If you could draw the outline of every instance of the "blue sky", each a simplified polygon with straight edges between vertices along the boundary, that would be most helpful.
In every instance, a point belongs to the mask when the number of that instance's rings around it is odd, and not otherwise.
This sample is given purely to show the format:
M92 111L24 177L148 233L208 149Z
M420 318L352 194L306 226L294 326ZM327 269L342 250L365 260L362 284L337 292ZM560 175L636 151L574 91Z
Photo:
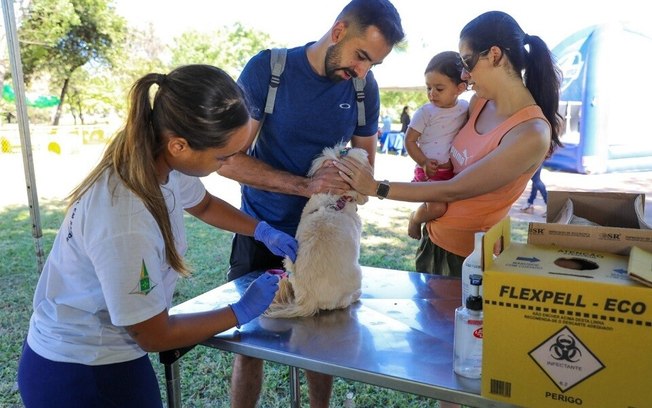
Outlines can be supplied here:
M381 85L419 85L423 83L423 69L432 55L447 49L457 50L459 30L471 19L485 11L492 10L502 10L512 15L527 33L541 36L552 48L569 35L590 25L616 20L621 21L635 21L643 18L639 8L640 0L623 0L597 3L593 0L541 0L536 2L525 0L469 0L465 1L413 0L394 0L393 2L401 15L408 42L408 53L392 53L381 66L373 69ZM238 21L270 34L276 41L291 46L299 45L322 36L330 27L336 16L348 0L240 0L232 2L209 0L116 0L117 11L128 19L131 25L143 27L151 22L162 39L169 40L187 30L194 29L207 32Z

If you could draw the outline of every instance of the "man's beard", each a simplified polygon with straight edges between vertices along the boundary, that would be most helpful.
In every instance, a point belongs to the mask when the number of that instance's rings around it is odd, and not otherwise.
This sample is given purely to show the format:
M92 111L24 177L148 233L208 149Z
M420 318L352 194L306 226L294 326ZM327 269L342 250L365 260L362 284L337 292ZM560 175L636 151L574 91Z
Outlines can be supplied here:
M344 71L348 75L352 77L356 77L357 76L355 72L349 68L340 66L341 58L341 42L330 46L327 50L325 60L325 71L327 78L334 82L340 82L346 80L339 75L338 76L338 71Z

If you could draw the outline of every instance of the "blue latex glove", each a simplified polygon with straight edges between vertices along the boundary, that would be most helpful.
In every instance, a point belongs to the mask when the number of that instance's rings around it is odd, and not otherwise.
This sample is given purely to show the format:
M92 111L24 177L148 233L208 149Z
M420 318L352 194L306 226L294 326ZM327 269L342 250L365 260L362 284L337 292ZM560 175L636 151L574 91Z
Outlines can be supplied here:
M266 311L273 300L278 287L279 277L266 272L251 283L238 302L229 305L234 313L238 322L237 327L239 328Z
M287 234L272 227L264 221L260 221L256 227L254 233L254 238L263 243L274 254L278 256L287 256L294 263L296 260L298 244L296 239Z

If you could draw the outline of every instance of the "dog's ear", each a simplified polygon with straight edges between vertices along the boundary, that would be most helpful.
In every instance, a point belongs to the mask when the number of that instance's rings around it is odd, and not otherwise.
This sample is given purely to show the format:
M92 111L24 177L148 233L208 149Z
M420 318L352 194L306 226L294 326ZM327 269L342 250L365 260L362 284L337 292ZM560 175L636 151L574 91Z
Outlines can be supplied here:
M352 158L356 160L361 163L368 161L368 152L365 150L361 148L353 148L348 151L347 156Z
M308 172L307 176L310 177L314 175L316 171L320 169L328 159L328 158L322 155L323 156L319 156L313 160L311 167Z
M321 155L317 156L313 161L307 175L309 177L313 176L315 172L321 168L326 162L330 161L334 161L338 159L338 151L330 147L325 147L322 152Z

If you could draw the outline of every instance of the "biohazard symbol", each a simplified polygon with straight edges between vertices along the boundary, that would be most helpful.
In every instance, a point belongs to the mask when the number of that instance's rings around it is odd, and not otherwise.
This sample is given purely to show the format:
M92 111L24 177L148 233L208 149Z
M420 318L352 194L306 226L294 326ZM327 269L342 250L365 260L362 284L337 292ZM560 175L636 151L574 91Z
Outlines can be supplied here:
M581 350L577 347L575 343L575 339L571 336L562 334L557 337L555 343L550 346L551 356L553 358L556 360L562 360L567 361L573 363L577 362L581 359L582 355Z

